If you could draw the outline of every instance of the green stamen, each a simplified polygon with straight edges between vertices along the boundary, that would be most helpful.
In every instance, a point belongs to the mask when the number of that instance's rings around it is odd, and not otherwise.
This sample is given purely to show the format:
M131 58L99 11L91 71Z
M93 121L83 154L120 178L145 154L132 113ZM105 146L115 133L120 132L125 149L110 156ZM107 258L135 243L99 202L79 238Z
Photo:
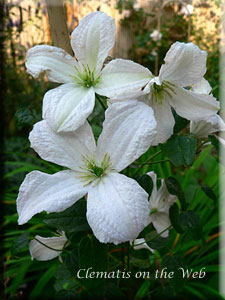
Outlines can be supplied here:
M79 69L75 66L76 71L76 75L71 75L73 78L76 84L77 84L84 87L89 88L92 86L95 86L100 80L101 74L100 74L96 76L95 69L95 68L91 71L89 67L90 66L84 66L83 64L83 69L81 70Z
M173 87L175 86L171 83L167 81L163 81L161 85L154 83L151 89L151 96L153 100L154 102L154 100L159 104L161 104L165 94L170 98L172 98L172 94L176 94Z
M85 185L92 183L96 178L98 183L102 178L103 177L111 171L113 170L111 167L110 157L109 157L107 153L106 153L100 165L97 165L95 159L88 156L84 156L83 159L83 166L80 166L80 169L84 170L84 172L78 172L78 175L81 180L81 181L86 182Z

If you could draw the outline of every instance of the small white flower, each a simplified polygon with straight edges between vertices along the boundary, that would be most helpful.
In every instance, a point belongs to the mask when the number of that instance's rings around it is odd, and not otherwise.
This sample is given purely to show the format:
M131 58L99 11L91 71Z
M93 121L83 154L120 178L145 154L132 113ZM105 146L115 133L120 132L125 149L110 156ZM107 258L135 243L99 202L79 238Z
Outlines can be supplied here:
M155 29L156 30L152 30L154 31L149 35L152 39L152 40L157 42L157 41L161 40L162 36L162 35L159 31Z
M68 240L64 232L59 236L53 237L42 237L37 235L36 234L35 239L31 240L29 244L29 248L31 256L32 261L34 258L40 261L43 261L50 260L60 255L65 245Z
M129 18L131 14L130 10L125 10L127 9L123 10L124 16L125 18Z
M141 239L135 239L134 241L130 242L130 245L133 246L134 251L135 250L146 249L152 252L153 254L154 252L154 250L149 247L146 242L144 238L139 238Z
M133 9L136 11L138 11L141 7L139 3L137 2L133 4Z
M163 231L168 227L172 224L171 223L169 217L169 210L170 206L176 202L176 196L169 194L164 179L161 180L161 185L158 191L157 188L157 176L154 172L150 172L146 174L148 175L152 178L153 182L153 188L151 196L149 202L150 214L149 219L149 223L152 223L158 233L162 232ZM162 237L167 237L168 235L168 230L161 234Z
M103 126L103 130L98 140L97 146L90 126L87 122L73 133L56 133L45 120L36 124L30 134L31 147L39 154L41 158L65 167L70 168L52 175L36 171L29 173L26 177L20 188L17 200L17 209L19 217L18 224L24 224L36 214L43 211L49 212L60 212L71 206L82 197L87 194L87 220L95 236L103 243L111 242L117 244L122 242L134 240L147 224L149 214L148 207L148 194L140 187L136 181L118 173L147 151L156 135L156 124L152 109L139 101L131 100L118 103L111 104L106 111Z
M211 95L197 93L184 88L192 85L202 79L206 71L206 63L207 53L192 43L184 43L176 42L171 46L164 59L165 63L161 67L158 77L153 77L150 72L143 71L140 67L134 66L133 62L119 59L112 61L106 66L105 70L113 70L119 77L123 72L123 78L127 77L127 82L122 82L120 87L114 82L116 78L109 75L108 79L104 78L102 82L105 88L105 95L115 101L122 100L132 97L140 97L139 100L144 102L153 108L155 117L157 122L157 136L153 144L154 145L165 142L173 133L173 129L175 122L171 109L173 107L177 114L189 120L195 121L216 114L219 109L219 102ZM143 77L134 81L135 73L139 68L139 78ZM139 84L143 83L144 79L148 82L138 88ZM134 75L130 80L130 74ZM134 90L132 85L135 81Z
M193 5L189 4L185 5L183 5L181 10L181 14L187 15L191 15L192 14L194 9Z
M190 133L194 134L197 138L206 138L209 136L208 135L216 133L216 132L225 131L225 124L222 118L217 114L216 114L209 117L201 118L195 121L191 121L190 124ZM200 81L192 86L192 90L196 93L201 94L208 94L210 93L212 89L208 81L203 78Z

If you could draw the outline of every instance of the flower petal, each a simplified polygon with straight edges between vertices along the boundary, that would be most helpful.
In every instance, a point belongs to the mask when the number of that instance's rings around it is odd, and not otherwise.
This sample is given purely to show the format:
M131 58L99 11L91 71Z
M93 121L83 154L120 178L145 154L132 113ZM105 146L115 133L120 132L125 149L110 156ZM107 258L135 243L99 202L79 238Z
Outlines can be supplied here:
M147 245L147 244L144 238L139 238L141 239L136 239L132 242L130 242L131 246L133 246L133 249L136 250L142 249L146 249L152 252L153 253L156 251L152 249Z
M29 244L29 248L32 260L35 258L36 259L40 261L45 261L53 259L61 254L64 246L67 241L67 239L64 232L63 232L62 236L56 237L42 237L38 235L35 236L35 239L31 240ZM56 249L57 250L52 250L52 249Z
M159 212L155 213L150 216L151 220L151 221L157 232L158 233L160 233L170 226L171 224L168 214L163 212ZM169 231L167 230L160 235L163 237L167 237L169 233Z
M192 43L185 43L175 42L170 48L166 55L164 61L166 62L162 66L160 70L159 76L161 80L166 80L175 84L176 85L184 87L193 84L201 79L204 75L206 71L206 64L207 54L205 51L201 51L198 46L197 46Z
M192 121L190 123L190 133L194 134L199 138L207 138L210 134L221 131L225 131L225 124L223 120L219 115L216 114L209 117L204 118L196 122Z
M98 140L97 149L97 156L100 162L106 153L109 155L112 166L114 168L119 172L125 168L147 151L156 135L156 124L152 109L147 105L136 100L127 100L129 101L115 102L109 106L105 113L105 120L103 124L103 130Z
M189 120L197 121L201 118L208 117L214 114L216 114L219 109L219 103L213 96L205 94L198 94L187 90L182 88L177 87L173 87L174 92L172 96L173 97L168 98L168 100L170 104L180 116L185 118Z
M146 68L130 60L120 59L115 59L108 63L103 69L100 82L96 86L95 91L99 94L114 99L123 97L128 97L134 99L134 98L143 94L142 89L147 83L151 80L152 76L151 72Z
M37 152L42 159L55 163L59 165L67 167L74 170L78 170L80 164L84 155L90 155L96 150L96 146L93 134L90 126L87 121L86 123L73 133L68 133L58 134L54 131L50 127L45 120L44 120L35 124L33 130L30 132L29 139L31 143L31 147Z
M193 85L191 90L196 93L201 94L210 94L210 93L212 89L212 88L207 80L203 77L200 81Z
M18 224L21 225L29 221L34 215L43 211L46 211L47 213L63 211L74 204L78 200L84 196L87 192L87 188L82 186L84 185L76 177L76 173L72 171L67 170L65 171L61 171L52 175L43 173L38 171L33 171L26 176L19 190L19 194L17 200L17 210L19 217Z
M152 144L154 146L158 145L159 143L163 143L168 140L173 133L173 130L175 122L171 109L170 105L166 102L164 102L161 104L154 102L151 106L154 112L154 114L157 124L157 134Z
M89 189L87 203L87 220L92 229L94 234L99 241L103 243L107 243L110 242L116 244L128 241L133 241L144 228L147 225L149 212L148 203L148 194L140 187L136 181L121 174L115 173L111 173L106 176L96 185Z
M88 116L91 114L94 108L95 100L95 95L93 87L88 89L83 87L78 87L71 83L67 83L60 86L47 92L44 97L43 102L43 117L53 129L57 132L66 132L73 131L83 125Z
M113 46L115 41L116 29L114 19L113 19L102 12L92 12L85 16L80 22L73 32L71 36L71 45L76 57L81 64L88 65L92 71L95 68L97 72L101 70L103 63L105 59L108 55Z
M25 66L26 64L27 72L36 78L43 72L45 71L47 76L50 81L61 83L65 83L73 81L71 75L75 74L75 70L74 66L76 65L76 60L64 50L60 48L55 47L46 45L41 45L30 48L27 52Z

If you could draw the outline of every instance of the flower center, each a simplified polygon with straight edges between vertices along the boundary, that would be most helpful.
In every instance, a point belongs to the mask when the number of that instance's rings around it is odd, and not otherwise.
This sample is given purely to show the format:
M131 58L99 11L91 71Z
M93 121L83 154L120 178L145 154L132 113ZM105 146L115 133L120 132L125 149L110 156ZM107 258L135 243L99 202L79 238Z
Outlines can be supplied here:
M154 102L154 100L159 104L161 104L164 97L166 96L170 98L172 98L172 94L176 94L174 90L174 85L171 83L167 81L163 81L161 85L154 83L153 84L151 88L151 97Z
M158 209L156 208L152 208L150 212L150 216L151 215L158 212Z
M81 181L85 182L85 186L91 183L95 180L97 180L96 183L97 183L106 175L113 170L111 166L110 158L107 153L106 153L101 163L99 164L96 162L94 157L89 157L88 155L84 156L83 157L83 165L79 168L83 170L82 172L78 172L78 175L81 180Z
M73 78L76 84L77 84L84 87L89 88L96 85L100 81L101 73L100 74L96 74L95 69L95 67L92 71L87 64L87 66L83 65L82 70L78 69L75 65L76 73L76 75L72 75Z

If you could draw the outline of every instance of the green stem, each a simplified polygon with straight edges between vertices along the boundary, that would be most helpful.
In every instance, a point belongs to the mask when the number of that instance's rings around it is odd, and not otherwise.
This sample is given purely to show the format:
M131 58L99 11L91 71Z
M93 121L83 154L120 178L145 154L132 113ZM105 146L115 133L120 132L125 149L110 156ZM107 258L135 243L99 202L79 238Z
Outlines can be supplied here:
M170 160L168 159L164 160L150 162L142 163L132 163L135 165L140 165L141 166L145 165L158 164L156 163L170 162Z

